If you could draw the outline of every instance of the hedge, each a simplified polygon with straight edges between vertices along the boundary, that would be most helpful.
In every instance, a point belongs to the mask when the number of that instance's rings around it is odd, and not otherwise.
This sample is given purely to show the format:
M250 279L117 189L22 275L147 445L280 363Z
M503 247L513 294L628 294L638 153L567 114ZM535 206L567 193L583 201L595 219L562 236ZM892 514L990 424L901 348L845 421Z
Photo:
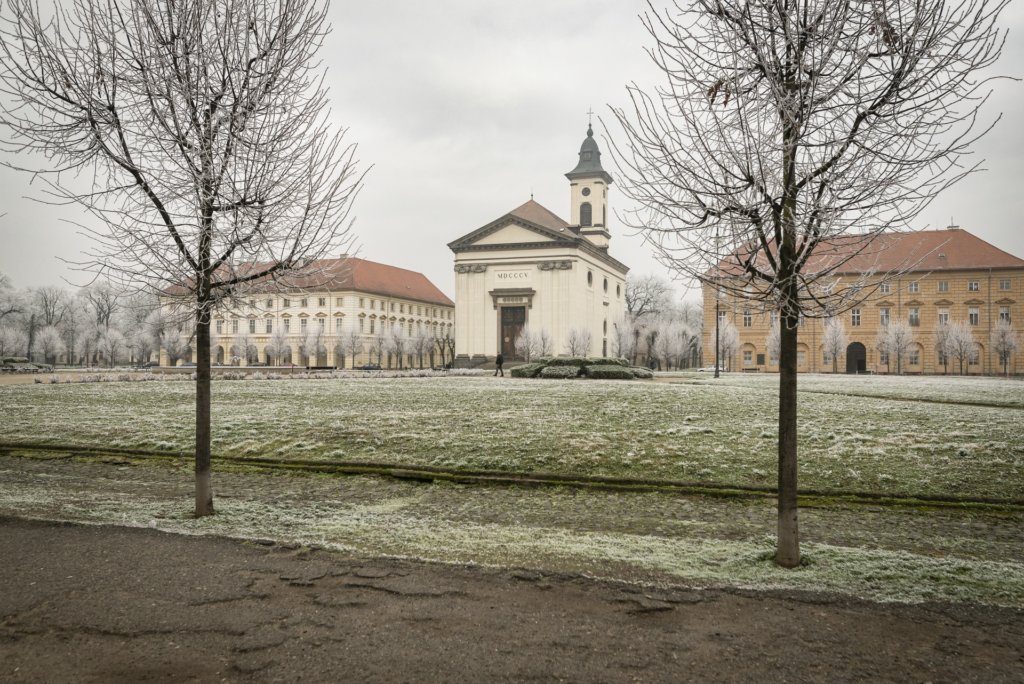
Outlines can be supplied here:
M529 363L511 368L511 373L512 377L521 378L533 378L537 376L546 365L542 363Z
M546 362L548 367L571 366L578 368L581 368L589 364L589 360L587 358L579 357L555 357Z
M619 366L628 367L629 363L626 359L609 357L593 357L587 359L587 365L590 366L618 365Z
M653 373L650 369L642 367L634 366L629 368L635 378L640 379L651 379L654 377Z
M557 379L565 379L579 377L580 366L570 365L551 365L543 368L540 372L540 378Z
M606 364L602 365L593 365L589 366L585 369L588 377L595 379L624 379L628 380L634 378L634 373L629 369L617 364Z

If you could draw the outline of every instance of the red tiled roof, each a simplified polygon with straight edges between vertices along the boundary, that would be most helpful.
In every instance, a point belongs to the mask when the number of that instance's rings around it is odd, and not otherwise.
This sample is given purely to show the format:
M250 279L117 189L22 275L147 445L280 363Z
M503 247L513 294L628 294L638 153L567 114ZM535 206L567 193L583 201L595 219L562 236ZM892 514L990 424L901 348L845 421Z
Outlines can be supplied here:
M868 242L867 236L854 234L837 236L820 244L803 269L805 273L833 272L837 274L850 273L886 273L904 270L909 272L953 271L962 270L1024 268L1024 260L1002 250L961 228L951 228L942 230L879 234ZM721 270L726 273L734 271L737 267L734 257L722 260Z
M522 205L510 211L509 214L544 227L557 231L568 227L568 223L549 210L532 199Z
M262 282L252 286L253 291L264 293L282 291L332 291L353 290L366 293L406 299L452 307L455 303L421 273L355 257L345 257L334 259L325 259L314 262L302 272L290 273L273 282ZM184 294L184 289L178 286L165 289L164 294ZM246 271L246 265L242 265L237 271Z

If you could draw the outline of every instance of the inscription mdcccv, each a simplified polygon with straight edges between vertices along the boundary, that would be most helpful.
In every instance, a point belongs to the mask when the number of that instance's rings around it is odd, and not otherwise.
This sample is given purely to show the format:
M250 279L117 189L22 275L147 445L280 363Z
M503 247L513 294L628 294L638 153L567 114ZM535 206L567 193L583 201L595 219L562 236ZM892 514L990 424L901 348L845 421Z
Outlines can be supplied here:
M530 271L497 271L495 274L497 280L502 282L519 281L524 281L530 278Z

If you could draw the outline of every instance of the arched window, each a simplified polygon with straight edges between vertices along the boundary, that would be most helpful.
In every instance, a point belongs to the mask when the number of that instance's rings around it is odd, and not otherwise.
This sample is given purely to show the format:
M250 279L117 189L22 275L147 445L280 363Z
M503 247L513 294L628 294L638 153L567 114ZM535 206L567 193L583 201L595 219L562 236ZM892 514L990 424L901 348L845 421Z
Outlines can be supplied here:
M580 212L580 226L592 226L592 205L588 202L581 203Z

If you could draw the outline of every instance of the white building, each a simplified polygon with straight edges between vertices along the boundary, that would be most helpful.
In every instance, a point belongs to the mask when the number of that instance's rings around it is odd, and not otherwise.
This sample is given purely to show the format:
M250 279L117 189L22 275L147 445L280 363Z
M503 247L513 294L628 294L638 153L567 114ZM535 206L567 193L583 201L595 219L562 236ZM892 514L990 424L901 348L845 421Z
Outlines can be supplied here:
M245 300L215 311L211 321L211 359L214 364L237 365L293 365L340 368L351 368L364 363L379 363L386 367L410 367L437 363L441 345L453 336L454 303L421 273L354 257L322 260L311 265L316 278L296 279L293 287L283 288L275 284L257 285ZM161 348L160 366L176 365L193 361L191 330L187 324ZM174 320L175 297L165 296L166 320Z
M591 344L588 354L606 356L616 352L609 343L625 315L624 292L627 267L609 255L608 191L613 179L601 166L599 149L589 125L576 168L568 172L571 222L567 222L532 199L486 225L448 244L455 256L456 365L470 365L494 358L499 350L507 360L516 358L515 341L525 326L533 333L545 332L552 343L551 354L566 354L570 335L590 334Z

